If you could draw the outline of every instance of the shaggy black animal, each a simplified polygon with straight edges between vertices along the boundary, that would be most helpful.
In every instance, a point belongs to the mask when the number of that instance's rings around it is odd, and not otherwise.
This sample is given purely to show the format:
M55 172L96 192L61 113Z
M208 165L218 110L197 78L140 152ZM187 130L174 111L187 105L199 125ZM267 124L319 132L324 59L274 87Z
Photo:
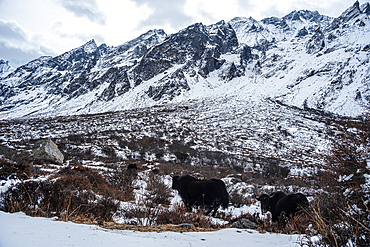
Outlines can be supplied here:
M277 218L276 207L277 202L282 198L288 196L283 192L278 191L280 192L273 192L271 195L263 194L258 198L256 199L259 200L261 203L261 210L262 214L263 214L269 211L272 215L272 221L275 222Z
M178 191L187 209L190 210L194 206L201 206L208 210L207 215L214 209L213 216L216 214L217 210L220 206L227 209L229 202L229 195L226 189L226 187L223 181L218 179L203 180L199 180L189 175L185 175L180 177L175 175L173 178L172 188Z
M262 194L258 199L261 203L261 212L264 213L270 211L272 215L272 221L275 222L283 215L287 216L291 216L302 210L309 205L307 198L301 193L287 195L283 192L273 192L270 196L266 194Z

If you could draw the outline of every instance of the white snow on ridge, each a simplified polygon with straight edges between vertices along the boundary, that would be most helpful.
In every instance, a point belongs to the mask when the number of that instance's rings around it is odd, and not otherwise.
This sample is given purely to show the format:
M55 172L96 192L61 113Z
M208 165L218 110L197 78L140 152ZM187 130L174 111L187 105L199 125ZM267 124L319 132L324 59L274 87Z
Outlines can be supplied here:
M305 11L295 11L282 18L273 17L258 21L251 18L237 17L226 23L234 29L240 47L234 47L232 51L217 58L221 65L216 69L211 66L209 74L202 71L202 66L208 66L206 60L180 62L171 61L164 73L162 68L157 68L161 73L146 81L136 82L135 66L140 63L144 53L163 41L167 37L161 30L151 31L118 47L104 47L99 50L101 56L96 64L92 67L88 78L81 77L83 83L72 85L74 81L70 77L80 78L80 70L74 74L62 68L52 70L48 63L48 58L39 58L27 64L27 68L21 69L12 77L1 81L5 86L0 119L70 115L89 113L100 113L175 103L181 104L190 100L207 100L216 97L236 97L240 99L255 100L257 104L269 97L299 108L309 108L351 117L362 116L369 105L370 93L369 87L370 79L369 60L370 21L367 13L360 13L356 16L343 17L355 7L352 6L336 19L321 15L317 12ZM82 46L55 58L59 61L72 56L73 52L84 52L92 56L92 52L97 51L96 43L92 40ZM222 21L208 27L202 26L212 37L222 31L219 27L226 24ZM37 83L38 79L46 78L53 82L54 75L62 84L49 85L44 86ZM178 47L174 44L168 44L175 50L183 52L183 47ZM217 46L212 43L205 47L210 51ZM33 76L36 82L27 80L28 76ZM28 71L39 67L32 75ZM90 87L89 82L98 83ZM42 106L40 99L46 101ZM63 97L55 95L64 93ZM107 73L111 68L113 73ZM73 97L67 97L67 92Z

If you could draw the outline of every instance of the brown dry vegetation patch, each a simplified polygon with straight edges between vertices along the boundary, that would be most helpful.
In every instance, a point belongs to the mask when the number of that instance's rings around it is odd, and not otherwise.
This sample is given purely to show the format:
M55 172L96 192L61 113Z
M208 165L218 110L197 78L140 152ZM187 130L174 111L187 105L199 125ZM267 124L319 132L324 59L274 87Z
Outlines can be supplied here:
M173 224L165 224L149 226L138 225L120 224L113 222L102 222L85 218L75 218L70 221L81 224L86 224L97 225L103 228L113 230L128 230L144 232L163 232L167 231L178 232L198 232L215 231L221 229L221 228L212 228L196 227L193 225L181 224L177 225ZM230 226L226 226L222 228L229 228L228 227Z

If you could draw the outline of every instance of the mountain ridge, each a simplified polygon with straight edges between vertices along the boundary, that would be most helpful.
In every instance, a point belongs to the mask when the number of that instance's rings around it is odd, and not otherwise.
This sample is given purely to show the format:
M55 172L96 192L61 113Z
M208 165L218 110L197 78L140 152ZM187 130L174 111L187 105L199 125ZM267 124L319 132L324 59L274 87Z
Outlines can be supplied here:
M168 36L163 30L151 30L134 39L116 47L109 47L103 44L98 47L93 39L79 47L55 57L41 57L19 67L15 71L0 79L0 119L93 113L129 109L210 97L251 97L255 100L271 99L296 107L315 110L353 117L362 116L368 108L370 100L369 84L370 80L369 62L370 38L369 3L361 4L357 0L354 5L348 8L337 18L320 15L318 11L301 10L292 12L282 18L272 17L257 21L252 18L237 17L227 22L223 21L207 26L197 23Z
M14 69L10 64L9 66L9 61L6 61L2 59L0 59L0 78L6 77L9 73L11 73Z

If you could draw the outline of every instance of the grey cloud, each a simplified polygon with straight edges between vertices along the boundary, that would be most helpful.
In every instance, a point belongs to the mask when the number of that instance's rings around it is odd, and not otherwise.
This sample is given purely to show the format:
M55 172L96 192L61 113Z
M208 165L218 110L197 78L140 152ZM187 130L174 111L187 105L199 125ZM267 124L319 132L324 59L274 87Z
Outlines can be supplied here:
M72 0L61 0L61 5L66 9L71 12L78 17L85 17L89 19L90 21L95 22L99 24L104 25L106 24L106 17L104 13L100 11L99 11L97 2L94 0L82 0L84 1L78 0L80 1Z
M8 22L0 19L0 39L12 40L23 41L21 42L27 41L27 36L24 30L15 22Z
M249 17L251 12L253 12L256 8L256 6L251 3L250 2L249 0L245 1L247 0L236 0L237 4L239 9L241 9L241 12L245 12L245 17ZM254 18L253 15L252 18Z
M236 0L237 3L239 8L240 8L246 11L254 11L252 10L256 7L249 2L250 1L240 0Z
M43 55L43 54L35 50L25 51L20 48L13 47L9 47L5 42L0 41L0 50L1 58L7 61L17 61L22 64L34 59L35 59Z
M99 34L74 34L76 35L71 35L72 38L72 36L76 38L77 38L83 42L86 42L92 39L93 39L98 43L104 43L105 38L103 38L105 37Z
M212 23L214 23L219 21L221 21L216 18L215 18L213 14L204 10L205 8L203 4L202 3L198 3L197 10L197 14L201 15L203 18L207 19Z
M92 39L93 39L98 43L103 43L105 42L105 38L103 35L97 34L76 33L66 33L58 32L58 36L62 38L77 39L81 41L82 42L86 42Z
M48 47L43 45L40 45L39 49L42 54L46 54L50 56L54 56L58 55L53 48Z
M51 49L41 45L36 40L30 39L22 27L14 21L8 22L0 19L0 54L1 58L10 61L19 61L22 63L26 62L44 55L55 55L55 52Z
M59 31L63 25L64 24L60 21L55 22L52 26L53 28L53 30Z
M53 27L53 29L57 35L61 38L76 39L80 40L82 42L86 42L92 39L93 39L98 43L105 43L105 38L103 35L96 33L67 33L62 31L63 23L59 21L57 21L52 25Z
M193 22L193 18L185 13L184 7L186 3L186 0L175 0L177 1L169 0L130 0L137 4L137 5L141 6L145 5L153 11L147 18L148 19L143 20L138 24L138 28L141 28L155 26L163 26L167 24L171 26L172 28L177 29L182 28L187 25L191 24Z
M266 10L261 11L263 18L272 17L277 17L281 18L285 16L295 9L292 8L291 11L287 12L284 12L277 10L276 5L272 5L265 9ZM296 9L299 10L301 9Z
M105 37L99 34L94 34L90 37L93 38L98 44L101 43L105 43Z

